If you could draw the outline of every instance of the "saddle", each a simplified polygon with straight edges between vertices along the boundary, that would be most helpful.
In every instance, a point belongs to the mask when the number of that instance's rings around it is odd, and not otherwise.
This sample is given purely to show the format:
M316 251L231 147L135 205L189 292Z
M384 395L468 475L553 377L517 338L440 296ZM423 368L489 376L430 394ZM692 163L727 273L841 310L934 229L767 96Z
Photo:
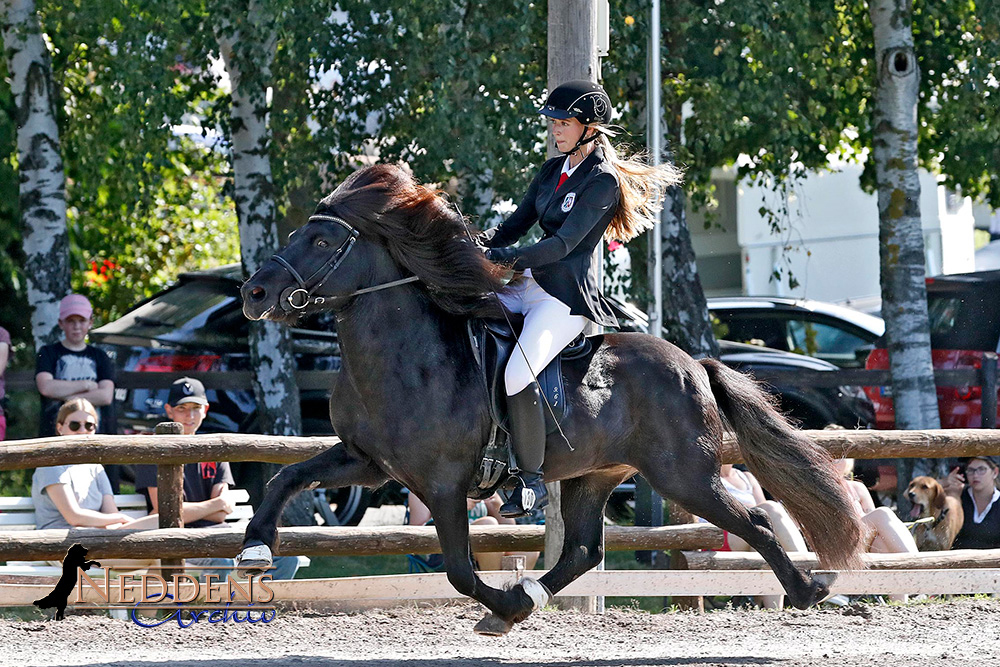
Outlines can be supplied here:
M487 319L470 319L467 325L472 349L486 386L492 423L489 440L484 450L478 478L468 494L470 498L481 499L489 497L508 480L511 474L517 470L511 451L504 379L506 365L511 355L517 351L517 338L523 325L523 316L511 314L510 321ZM536 369L540 390L548 405L544 410L547 434L554 433L569 414L570 406L566 399L562 366L562 359L571 360L586 356L592 349L591 340L582 333L541 371Z

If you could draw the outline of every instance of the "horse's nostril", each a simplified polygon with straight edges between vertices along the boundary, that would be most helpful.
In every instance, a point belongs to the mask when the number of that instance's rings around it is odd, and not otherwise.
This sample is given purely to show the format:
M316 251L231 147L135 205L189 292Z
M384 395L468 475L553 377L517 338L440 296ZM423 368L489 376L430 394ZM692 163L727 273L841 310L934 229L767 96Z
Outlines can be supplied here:
M252 289L250 293L251 297L256 300L262 300L266 295L266 291L263 287L257 286Z

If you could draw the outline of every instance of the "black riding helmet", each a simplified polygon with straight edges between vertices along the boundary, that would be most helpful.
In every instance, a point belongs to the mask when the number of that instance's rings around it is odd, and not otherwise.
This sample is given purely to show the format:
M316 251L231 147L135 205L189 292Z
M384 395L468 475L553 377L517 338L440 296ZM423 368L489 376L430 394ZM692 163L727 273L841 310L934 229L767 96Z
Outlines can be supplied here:
M593 126L600 132L614 136L605 126L610 124L612 112L611 100L603 88L594 82L583 80L572 80L558 86L551 91L539 113L553 119L564 119L575 118L584 125ZM598 135L594 135L585 139L581 138L571 150L562 152L567 155L576 151L579 147L596 139Z

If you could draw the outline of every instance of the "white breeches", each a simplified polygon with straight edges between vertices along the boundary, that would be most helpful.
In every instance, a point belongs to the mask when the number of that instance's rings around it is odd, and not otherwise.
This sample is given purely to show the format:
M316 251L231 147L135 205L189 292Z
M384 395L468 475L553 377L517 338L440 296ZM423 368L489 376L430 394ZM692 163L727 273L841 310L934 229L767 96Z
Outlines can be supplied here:
M505 370L506 395L511 396L525 389L534 380L534 375L539 373L571 342L584 330L588 318L571 314L568 306L544 291L530 275L526 273L499 292L499 299L510 312L524 314L524 326L519 340L520 344L515 346Z

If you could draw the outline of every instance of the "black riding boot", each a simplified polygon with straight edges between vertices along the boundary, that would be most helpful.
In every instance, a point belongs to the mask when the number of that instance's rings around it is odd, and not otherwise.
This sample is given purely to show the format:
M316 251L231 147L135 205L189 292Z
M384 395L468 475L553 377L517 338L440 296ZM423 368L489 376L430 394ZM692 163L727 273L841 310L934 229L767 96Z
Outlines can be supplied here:
M500 513L503 517L511 518L525 516L533 510L545 507L548 502L547 492L542 477L541 469L545 454L546 431L542 400L536 383L532 383L522 391L507 398L507 402L514 456L519 469L518 482L508 501L501 506Z

